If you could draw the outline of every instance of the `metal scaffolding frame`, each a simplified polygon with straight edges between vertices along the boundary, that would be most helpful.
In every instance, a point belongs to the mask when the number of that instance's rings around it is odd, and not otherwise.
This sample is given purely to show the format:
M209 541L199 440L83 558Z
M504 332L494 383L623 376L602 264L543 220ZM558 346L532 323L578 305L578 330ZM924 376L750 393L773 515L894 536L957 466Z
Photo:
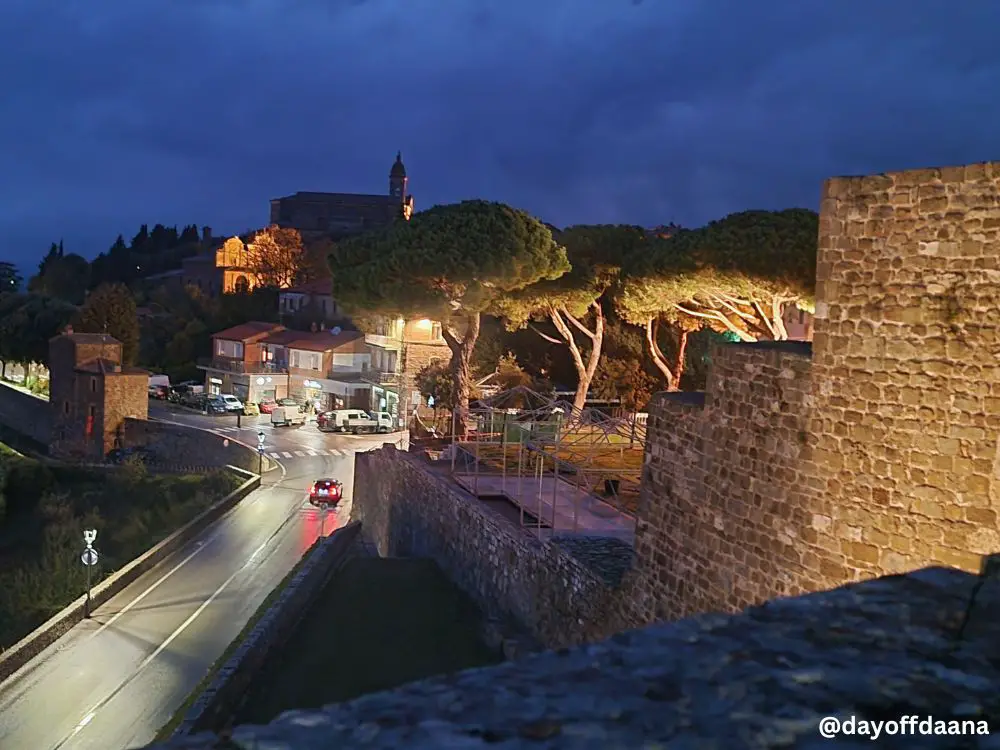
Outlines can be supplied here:
M452 476L479 498L505 498L517 508L521 525L542 537L557 534L607 535L632 538L634 529L647 427L634 416L615 419L595 409L575 409L571 403L545 396L522 386L480 400L465 416L466 434L457 434L460 412L456 409L452 415L452 443L449 450Z

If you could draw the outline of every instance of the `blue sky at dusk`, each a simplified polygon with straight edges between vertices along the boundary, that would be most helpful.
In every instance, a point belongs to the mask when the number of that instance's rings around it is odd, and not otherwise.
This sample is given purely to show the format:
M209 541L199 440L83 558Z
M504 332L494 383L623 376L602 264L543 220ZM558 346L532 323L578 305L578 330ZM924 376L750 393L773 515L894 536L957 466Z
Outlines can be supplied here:
M108 247L119 232L130 237L142 223L210 225L220 233L264 225L269 199L301 190L384 193L394 152L402 150L418 208L475 197L509 202L555 224L622 222L650 225L675 221L690 227L745 208L816 207L821 181L828 176L1000 159L1000 50L996 45L1000 4L989 2L752 0L214 0L5 0L0 8L0 192L1 257L31 270L50 242L64 237L67 249L90 257Z

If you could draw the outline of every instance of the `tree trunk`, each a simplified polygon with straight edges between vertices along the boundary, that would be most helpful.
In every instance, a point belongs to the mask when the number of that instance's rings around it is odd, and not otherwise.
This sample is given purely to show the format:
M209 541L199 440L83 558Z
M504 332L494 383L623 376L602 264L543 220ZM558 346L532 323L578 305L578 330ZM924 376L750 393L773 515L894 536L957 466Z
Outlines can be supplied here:
M670 367L666 357L660 348L657 341L659 330L659 319L651 316L646 323L646 339L651 358L664 377L666 381L668 391L677 391L680 387L680 381L684 371L685 365L686 350L689 334L688 330L681 329L680 334L677 359L674 367Z
M585 407L588 391L601 357L605 322L602 309L599 303L595 302L591 306L595 316L594 331L590 330L574 317L564 308L550 310L550 318L569 349L578 375L578 384L574 398L574 410L581 410ZM588 358L585 362L569 324L574 326L590 339L591 346Z
M456 433L464 438L468 430L469 404L472 388L472 369L471 360L480 329L480 313L469 313L465 321L464 331L459 331L448 325L442 325L442 334L451 352L450 368L453 376L456 414L455 427Z

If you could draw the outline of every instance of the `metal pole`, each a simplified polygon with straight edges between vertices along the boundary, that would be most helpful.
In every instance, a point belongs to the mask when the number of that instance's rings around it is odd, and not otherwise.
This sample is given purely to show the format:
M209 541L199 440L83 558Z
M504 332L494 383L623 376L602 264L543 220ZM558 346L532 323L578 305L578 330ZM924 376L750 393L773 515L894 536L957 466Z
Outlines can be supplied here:
M506 461L507 457L506 453L507 437L507 412L504 412L502 424L501 449L502 447L502 471L501 494L506 494Z
M456 458L458 447L456 441L456 420L457 414L455 409L453 407L451 430L452 441L451 464L451 473L454 474L455 470Z
M553 457L554 465L553 469L554 473L553 478L552 507L552 522L551 527L554 532L556 529L556 504L558 496L559 480L559 459L558 455L561 438L561 414L557 414L556 427L556 432Z
M475 439L475 445L474 484L474 490L473 494L478 498L478 482L480 470L480 464L481 460L480 451L481 430L477 429Z
M87 564L86 567L86 585L87 587L85 603L85 609L84 618L89 619L91 615L91 565Z
M262 466L263 458L263 453L259 449L258 453L259 459L258 473L262 478L263 470Z
M542 501L544 468L542 451L539 449L536 461L536 469L538 477L538 486L536 516L536 527L538 536L541 537L541 527L543 520Z
M518 504L520 511L520 526L524 527L524 498L522 494L523 484L523 433L518 433L518 460L517 483L517 491Z

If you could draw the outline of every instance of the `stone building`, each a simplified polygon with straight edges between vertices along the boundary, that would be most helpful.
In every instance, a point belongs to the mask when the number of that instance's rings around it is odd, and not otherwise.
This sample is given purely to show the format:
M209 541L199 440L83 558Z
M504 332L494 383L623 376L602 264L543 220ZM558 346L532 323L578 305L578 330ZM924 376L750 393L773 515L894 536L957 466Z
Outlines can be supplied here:
M51 431L50 451L54 456L79 460L100 461L114 448L126 418L147 419L149 374L143 370L122 365L122 343L107 334L75 333L69 327L66 332L52 339L49 346Z
M293 195L271 200L270 223L281 227L297 229L305 239L320 236L343 237L386 226L397 220L408 220L414 209L414 198L408 192L408 178L401 157L401 153L397 153L396 159L390 170L387 195L369 194L310 192L298 192Z

